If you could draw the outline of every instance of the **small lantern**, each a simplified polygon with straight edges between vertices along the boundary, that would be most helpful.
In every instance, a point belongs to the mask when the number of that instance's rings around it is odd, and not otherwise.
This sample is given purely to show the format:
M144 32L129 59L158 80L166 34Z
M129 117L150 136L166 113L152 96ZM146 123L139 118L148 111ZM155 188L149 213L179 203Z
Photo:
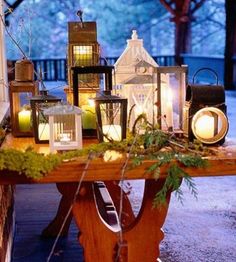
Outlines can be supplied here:
M30 99L30 103L32 111L33 129L34 133L35 141L36 144L43 143L49 143L49 126L48 117L44 115L44 110L47 108L51 107L60 101L61 101L61 99L51 95L48 95L48 91L45 89L41 89L39 95L34 96Z
M43 111L45 115L49 117L49 127L50 135L49 139L50 151L53 152L57 150L65 150L82 149L82 135L81 116L82 110L77 107L69 105L58 104Z
M228 120L226 114L225 95L225 91L223 86L218 84L218 77L216 73L211 69L207 68L202 68L197 71L194 76L193 80L193 84L188 85L186 93L186 100L184 108L184 134L191 142L193 139L197 139L203 143L209 145L216 144L222 144L228 131ZM212 85L208 84L194 84L194 79L197 74L201 71L206 69L215 74L216 80L216 84Z
M112 70L115 68L112 66L77 66L71 68L73 75L73 101L75 106L79 106L83 110L82 119L83 136L92 137L96 136L96 120L94 100L90 98L95 97L95 96L99 89L99 85L95 88L89 87L88 85L85 89L83 83L81 85L81 76L91 74L96 78L104 80L104 90L112 90Z
M36 82L23 82L11 81L10 83L9 90L10 110L11 116L11 120L12 132L13 136L33 136L31 117L30 98L35 95L36 95L38 88L38 83Z
M158 121L161 129L166 130L177 133L183 133L183 110L185 99L186 88L187 76L188 67L184 65L182 66L178 66L158 67L156 68L157 78L157 96Z
M127 99L121 98L117 96L111 95L111 91L103 91L102 94L94 99L97 119L98 138L99 142L120 141L126 138L127 112Z
M128 99L128 112L132 111L131 112L129 122L129 128L132 129L134 123L138 116L142 114L145 114L149 123L156 124L157 116L157 112L155 104L157 97L157 86L154 72L154 68L158 66L156 62L153 59L148 53L143 46L143 40L138 38L136 30L133 30L131 39L127 40L127 46L126 48L115 64L115 72L114 76L116 85L114 88L114 93L118 95L122 96Z

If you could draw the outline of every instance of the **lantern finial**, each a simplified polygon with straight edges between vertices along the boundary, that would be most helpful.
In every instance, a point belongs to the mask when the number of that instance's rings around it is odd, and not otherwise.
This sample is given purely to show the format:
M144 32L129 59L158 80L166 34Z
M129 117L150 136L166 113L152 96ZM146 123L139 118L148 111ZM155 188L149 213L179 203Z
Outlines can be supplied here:
M136 30L132 30L132 37L131 35L132 40L137 40L138 39L138 35Z

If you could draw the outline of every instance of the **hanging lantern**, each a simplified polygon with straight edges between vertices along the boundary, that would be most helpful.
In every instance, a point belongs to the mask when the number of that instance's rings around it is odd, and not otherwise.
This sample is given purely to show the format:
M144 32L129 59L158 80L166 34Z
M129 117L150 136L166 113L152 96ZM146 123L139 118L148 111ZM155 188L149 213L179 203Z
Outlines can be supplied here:
M102 94L94 99L97 119L98 138L99 142L120 141L126 138L127 113L127 99L121 98L117 96L111 95L111 91L103 91Z
M226 114L225 96L225 92L224 87L218 84L218 77L216 73L212 69L208 68L200 68L195 74L193 78L193 83L187 87L186 96L186 100L184 108L184 135L191 141L194 139L198 139L202 143L210 145L215 144L221 144L225 141L225 137L228 131L229 123ZM211 72L215 75L216 80L216 84L212 85L194 84L195 78L198 73L203 70L207 70Z
M12 132L13 136L33 136L33 132L31 118L31 114L30 99L37 93L38 89L38 83L36 82L22 82L12 81L10 82L9 91L10 108L11 122Z
M65 150L82 149L82 137L81 114L81 110L77 107L69 105L58 104L43 111L45 115L49 117L49 130L50 134L49 139L50 151L53 152L57 150Z
M35 141L36 144L43 143L49 143L49 125L48 116L44 116L44 110L50 107L51 107L60 101L61 101L61 99L51 95L48 95L48 91L45 89L41 90L40 89L40 94L32 97L30 100L30 103L32 111L33 129Z
M131 130L135 121L139 115L144 114L146 117L149 123L156 124L157 118L157 112L155 104L157 97L157 91L156 76L154 73L154 68L158 66L156 62L153 59L148 53L143 46L143 40L138 38L136 30L133 30L131 39L127 40L127 46L126 48L115 64L115 72L114 76L116 85L114 88L114 94L119 95L128 99L128 112L132 111L131 112L129 122L129 127Z
M73 75L73 100L75 106L79 106L83 111L82 118L83 136L91 137L96 136L97 131L96 130L96 120L94 100L90 98L95 97L99 89L95 88L89 88L91 87L84 88L81 82L81 76L85 75L90 74L94 76L99 79L101 79L104 81L103 86L104 84L103 90L112 90L112 71L114 67L112 66L77 66L71 68Z
M183 109L185 101L186 86L187 78L188 67L185 65L181 66L156 67L157 81L157 116L159 125L162 130L167 130L176 133L183 133Z

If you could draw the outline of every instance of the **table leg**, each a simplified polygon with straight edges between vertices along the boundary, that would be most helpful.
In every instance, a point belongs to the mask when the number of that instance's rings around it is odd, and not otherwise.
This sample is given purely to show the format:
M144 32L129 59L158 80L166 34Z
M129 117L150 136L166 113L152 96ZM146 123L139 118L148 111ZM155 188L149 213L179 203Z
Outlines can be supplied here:
M102 262L111 262L113 261L126 262L124 261L133 262L141 261L152 262L156 261L159 256L159 245L164 236L164 232L160 229L163 225L167 214L171 191L168 193L165 206L153 209L152 206L153 199L157 191L163 187L164 180L152 181L154 180L147 180L145 184L145 189L143 202L141 210L135 221L130 226L125 228L122 233L120 232L116 233L107 228L100 218L97 211L93 194L92 183L87 182L83 184L83 193L74 205L73 208L73 214L76 222L80 230L79 240L84 249L84 257L86 262L91 262L95 261ZM121 255L116 261L118 247L120 247Z
M70 207L72 203L78 184L76 183L56 183L58 191L62 194L62 195L57 212L56 216L42 232L41 235L44 237L55 237L57 236L59 232ZM72 212L71 212L68 218L62 231L61 236L67 236L70 224L71 224L72 216Z

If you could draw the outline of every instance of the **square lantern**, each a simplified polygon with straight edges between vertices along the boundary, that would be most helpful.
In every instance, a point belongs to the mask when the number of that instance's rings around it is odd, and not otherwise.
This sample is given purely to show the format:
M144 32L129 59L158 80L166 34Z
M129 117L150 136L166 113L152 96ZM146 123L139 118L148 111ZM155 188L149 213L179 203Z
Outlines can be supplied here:
M68 22L68 56L67 60L68 72L68 80L69 88L65 90L67 97L68 102L72 103L72 91L73 73L71 68L77 66L91 66L99 64L99 45L97 41L97 33L96 22ZM86 89L90 88L97 89L99 88L99 80L97 75L89 74L85 74L80 76L80 88Z
M30 98L32 98L32 96L36 95L38 91L38 82L22 82L12 81L10 82L9 91L10 108L11 122L12 132L13 136L33 136L33 131L32 126L31 117Z
M112 70L115 68L112 66L77 66L71 68L73 75L73 97L74 105L79 107L83 110L82 119L83 136L92 137L96 136L97 132L96 127L96 118L94 100L90 98L96 97L96 94L99 90L99 84L97 88L87 87L86 89L81 86L81 76L90 74L103 81L105 83L102 83L104 87L101 87L101 89L108 90L112 90Z
M41 89L39 95L34 96L30 99L30 103L32 111L33 129L35 141L36 144L45 143L49 143L49 123L48 118L49 117L44 114L44 110L50 107L51 107L60 101L61 101L61 99L51 95L49 95L47 90L45 89Z
M57 150L67 150L82 149L82 133L81 116L82 110L77 107L70 105L57 104L57 105L51 107L44 110L44 115L49 116L49 130L50 134L49 139L50 151L53 152Z
M100 96L99 96L94 99L97 119L97 123L98 137L99 142L103 142L120 141L126 138L127 113L127 99L112 95L110 91L103 91Z
M157 112L158 122L162 130L167 130L176 133L183 133L183 111L185 100L188 67L185 65L181 66L176 66L158 67L156 68L157 80Z

